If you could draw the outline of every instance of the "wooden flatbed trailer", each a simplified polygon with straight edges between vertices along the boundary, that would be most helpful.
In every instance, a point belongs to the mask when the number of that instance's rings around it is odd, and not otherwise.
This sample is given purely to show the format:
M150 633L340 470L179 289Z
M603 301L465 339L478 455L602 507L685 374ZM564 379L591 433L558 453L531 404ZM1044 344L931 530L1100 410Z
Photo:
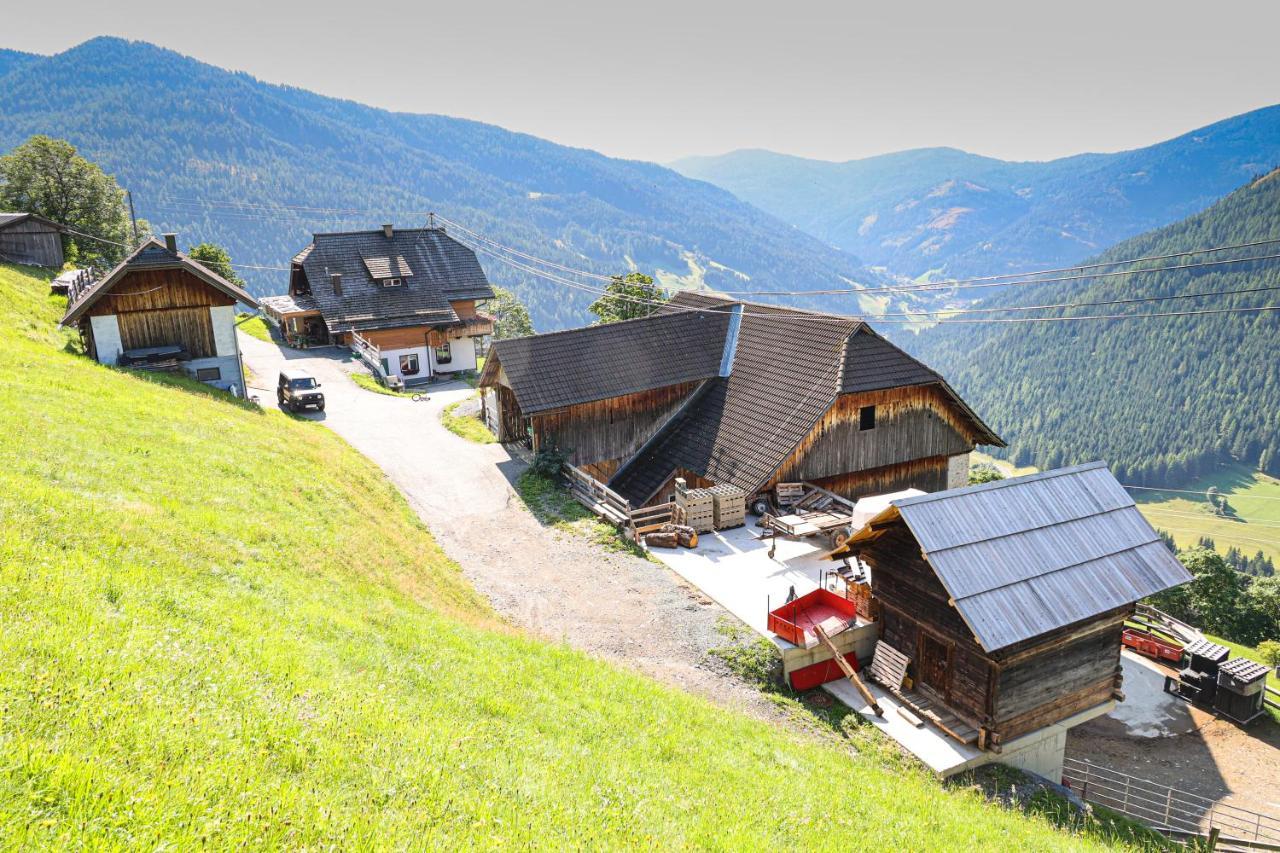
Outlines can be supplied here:
M779 484L776 491L780 499L784 495L794 498L794 502L776 514L768 513L761 518L760 526L765 530L761 537L774 539L778 536L801 538L824 536L832 549L842 546L853 533L853 502L827 490L809 483L794 484ZM775 548L771 547L770 556L774 555Z

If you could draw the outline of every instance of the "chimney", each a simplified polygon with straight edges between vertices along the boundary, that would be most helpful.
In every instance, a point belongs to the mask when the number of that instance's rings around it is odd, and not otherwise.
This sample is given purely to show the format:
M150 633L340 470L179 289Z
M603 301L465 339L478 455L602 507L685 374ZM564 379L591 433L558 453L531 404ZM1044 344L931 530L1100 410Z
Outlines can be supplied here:
M343 296L342 285L342 277L340 273L332 273L330 277L332 289L336 296Z
M178 250L176 233L167 233L163 234L166 247L169 251L176 254Z
M382 225L383 232L385 237L389 239L393 237L394 232L392 224L388 223Z

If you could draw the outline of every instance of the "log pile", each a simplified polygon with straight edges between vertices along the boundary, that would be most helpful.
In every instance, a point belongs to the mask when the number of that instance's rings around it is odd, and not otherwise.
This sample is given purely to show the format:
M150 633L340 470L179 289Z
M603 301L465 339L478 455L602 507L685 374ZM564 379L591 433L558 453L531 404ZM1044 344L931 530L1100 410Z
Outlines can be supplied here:
M644 535L644 542L651 547L672 548L680 547L693 548L697 546L698 536L696 531L690 526L671 523L667 523L657 530Z

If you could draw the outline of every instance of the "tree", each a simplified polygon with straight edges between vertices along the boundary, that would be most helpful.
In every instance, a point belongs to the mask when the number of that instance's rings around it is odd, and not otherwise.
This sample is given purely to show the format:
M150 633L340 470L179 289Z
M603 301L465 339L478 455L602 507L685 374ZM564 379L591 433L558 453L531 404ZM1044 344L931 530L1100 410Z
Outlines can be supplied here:
M969 484L973 485L993 482L1005 479L1003 474L993 465L987 464L980 464L973 467L969 475Z
M1268 640L1258 644L1258 651L1264 663L1273 668L1280 668L1280 641L1272 640Z
M524 305L511 291L498 287L494 287L495 297L490 305L495 317L495 321L493 339L500 340L531 335L534 331L528 311Z
M188 257L198 262L227 281L240 286L245 287L243 279L237 274L231 264L231 257L226 249L212 242L203 242L197 245L190 247L187 253Z
M1243 576L1234 570L1219 553L1203 549L1197 549L1184 553L1180 558L1194 578L1188 589L1189 604L1194 614L1194 623L1210 633L1230 637L1235 633L1237 619L1242 610L1244 587Z
M110 266L124 257L133 243L133 234L123 192L112 177L106 174L95 164L78 155L74 146L64 140L37 135L0 158L0 209L35 213L83 234L64 234L64 251L69 262ZM101 239L90 239L84 233Z
M649 316L671 298L650 276L633 272L623 276L614 276L606 288L606 292L588 307L597 317L599 323L609 323Z

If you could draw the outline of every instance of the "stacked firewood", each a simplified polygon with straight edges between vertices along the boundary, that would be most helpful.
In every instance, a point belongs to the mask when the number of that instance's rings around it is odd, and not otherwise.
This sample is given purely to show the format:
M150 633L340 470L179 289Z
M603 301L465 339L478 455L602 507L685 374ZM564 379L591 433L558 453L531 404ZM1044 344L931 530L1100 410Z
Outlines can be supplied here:
M698 535L692 526L672 523L662 524L658 530L647 533L644 538L646 544L652 547L671 548L681 547L692 548L697 547Z

